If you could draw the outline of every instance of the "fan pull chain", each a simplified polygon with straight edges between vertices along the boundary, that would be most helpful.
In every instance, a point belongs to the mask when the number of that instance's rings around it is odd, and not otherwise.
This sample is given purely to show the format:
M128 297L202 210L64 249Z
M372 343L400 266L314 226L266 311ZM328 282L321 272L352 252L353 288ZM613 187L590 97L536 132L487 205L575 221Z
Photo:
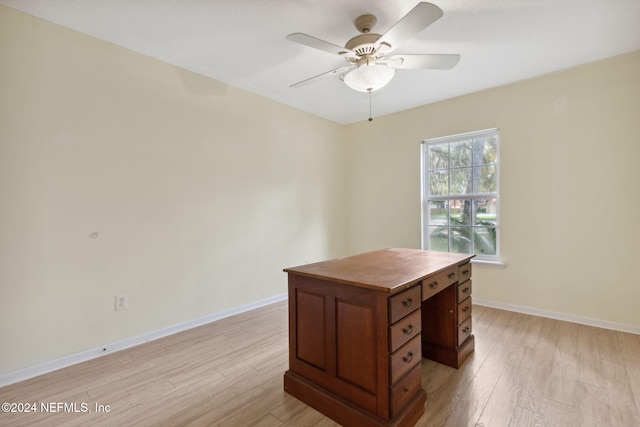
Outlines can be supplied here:
M369 90L369 116L368 121L372 122L371 121L373 120L371 112L371 90Z

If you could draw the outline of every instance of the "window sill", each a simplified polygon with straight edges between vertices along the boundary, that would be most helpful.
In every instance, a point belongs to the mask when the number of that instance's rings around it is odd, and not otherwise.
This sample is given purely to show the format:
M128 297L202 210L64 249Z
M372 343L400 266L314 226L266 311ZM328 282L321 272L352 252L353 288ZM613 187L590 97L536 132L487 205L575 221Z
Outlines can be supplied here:
M477 259L475 258L471 260L471 264L476 264L486 266L498 268L503 268L507 266L506 262L502 260L491 260Z

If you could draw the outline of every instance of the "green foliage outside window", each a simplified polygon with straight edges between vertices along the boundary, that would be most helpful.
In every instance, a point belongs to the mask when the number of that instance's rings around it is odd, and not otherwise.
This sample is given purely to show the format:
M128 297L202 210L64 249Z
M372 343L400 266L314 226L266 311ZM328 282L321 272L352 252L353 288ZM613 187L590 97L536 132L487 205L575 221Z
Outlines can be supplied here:
M446 139L442 138L432 142L427 141L424 161L426 224L426 233L425 240L428 249L492 256L498 255L497 217L498 201L498 137L497 130L477 134L470 134Z

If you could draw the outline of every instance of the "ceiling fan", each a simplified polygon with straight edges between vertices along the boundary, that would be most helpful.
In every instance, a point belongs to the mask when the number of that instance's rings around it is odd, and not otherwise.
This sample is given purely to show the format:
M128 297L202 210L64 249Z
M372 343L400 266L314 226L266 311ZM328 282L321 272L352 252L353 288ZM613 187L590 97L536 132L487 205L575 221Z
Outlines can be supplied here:
M370 14L362 15L355 19L354 24L360 34L352 38L342 47L303 33L294 33L287 36L288 40L307 46L344 57L349 64L299 82L289 87L300 87L326 77L337 75L351 88L358 91L371 93L382 88L392 80L396 69L432 69L447 70L452 68L460 61L460 54L413 54L389 55L397 48L443 16L443 11L436 5L426 2L420 2L383 35L370 32L377 21L375 16Z

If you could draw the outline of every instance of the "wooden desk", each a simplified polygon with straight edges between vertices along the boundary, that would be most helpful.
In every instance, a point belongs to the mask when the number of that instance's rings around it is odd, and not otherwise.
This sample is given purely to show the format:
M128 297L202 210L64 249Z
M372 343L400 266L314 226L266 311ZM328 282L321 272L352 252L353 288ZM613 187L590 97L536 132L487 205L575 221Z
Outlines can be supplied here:
M458 368L474 349L474 337L471 332L471 255L408 249L386 249L285 269L288 274L289 312L289 369L284 375L284 387L287 392L345 426L413 426L424 412L426 397L421 381L421 355Z

